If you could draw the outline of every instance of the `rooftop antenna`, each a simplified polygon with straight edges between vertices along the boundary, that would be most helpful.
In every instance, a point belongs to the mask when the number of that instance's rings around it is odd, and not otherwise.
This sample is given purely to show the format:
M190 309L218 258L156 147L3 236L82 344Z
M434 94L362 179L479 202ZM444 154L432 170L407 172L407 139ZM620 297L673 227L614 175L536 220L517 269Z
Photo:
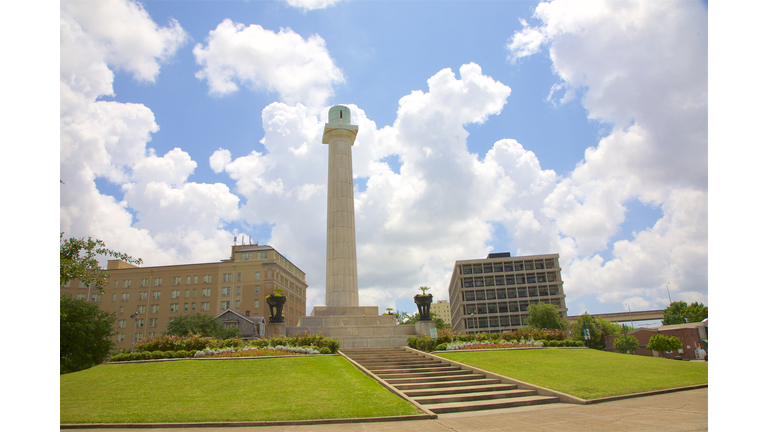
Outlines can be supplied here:
M244 245L244 236L241 236L241 245Z
M250 234L249 237L249 245L252 245L252 240Z
M237 236L233 237L233 240L235 246L236 244L236 237Z

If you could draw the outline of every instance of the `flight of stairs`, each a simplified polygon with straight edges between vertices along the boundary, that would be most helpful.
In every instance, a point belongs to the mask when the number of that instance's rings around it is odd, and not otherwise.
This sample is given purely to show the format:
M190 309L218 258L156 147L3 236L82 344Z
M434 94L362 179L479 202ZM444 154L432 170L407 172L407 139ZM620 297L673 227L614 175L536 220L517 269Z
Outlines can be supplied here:
M435 414L503 408L559 402L558 397L541 396L534 390L519 389L513 384L504 384L498 379L492 378L453 366L447 362L421 356L403 348L379 349L343 349L342 353L364 368Z

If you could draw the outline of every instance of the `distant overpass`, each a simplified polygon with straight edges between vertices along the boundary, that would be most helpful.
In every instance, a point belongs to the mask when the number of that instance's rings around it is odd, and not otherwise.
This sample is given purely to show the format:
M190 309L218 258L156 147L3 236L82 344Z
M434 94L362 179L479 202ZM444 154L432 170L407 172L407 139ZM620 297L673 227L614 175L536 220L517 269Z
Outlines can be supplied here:
M644 311L620 312L615 313L589 314L594 317L599 317L611 322L626 322L635 321L658 320L662 320L664 317L664 310L648 310ZM567 319L568 323L572 323L576 322L580 315L568 316Z

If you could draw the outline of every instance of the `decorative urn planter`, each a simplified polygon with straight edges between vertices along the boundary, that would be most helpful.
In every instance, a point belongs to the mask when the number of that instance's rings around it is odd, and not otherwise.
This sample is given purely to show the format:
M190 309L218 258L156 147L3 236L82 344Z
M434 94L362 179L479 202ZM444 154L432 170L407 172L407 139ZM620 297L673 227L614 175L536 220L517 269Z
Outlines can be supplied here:
M418 308L418 312L420 316L419 321L430 321L430 310L433 297L431 294L422 294L414 296L414 300Z
M282 323L286 320L283 315L283 307L287 300L286 296L277 294L275 295L269 295L265 298L270 310L269 323Z

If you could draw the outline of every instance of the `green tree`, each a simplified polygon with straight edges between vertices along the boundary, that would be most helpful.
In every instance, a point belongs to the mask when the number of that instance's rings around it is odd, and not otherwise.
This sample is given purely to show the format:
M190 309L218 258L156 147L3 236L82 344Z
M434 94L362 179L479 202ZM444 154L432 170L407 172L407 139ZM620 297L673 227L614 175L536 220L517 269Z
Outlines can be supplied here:
M586 312L580 316L575 323L570 324L571 339L576 340L582 340L588 347L601 350L606 349L606 336L608 335L621 333L621 326L601 318L592 316ZM585 340L584 329L588 329L590 337L589 340Z
M63 238L64 233L60 232L60 284L64 284L74 279L78 279L88 286L92 284L103 294L110 274L101 268L97 260L97 256L110 256L132 264L141 264L143 260L133 258L125 254L108 249L101 240L89 238Z
M631 335L618 335L614 340L614 347L617 352L626 353L634 353L639 345L637 338Z
M677 350L682 348L682 345L678 338L674 336L666 336L659 334L657 334L651 337L646 347L650 350L663 352Z
M673 302L664 310L664 318L662 321L662 325L668 325L683 324L689 322L699 322L708 317L708 308L701 303L695 302L690 305L683 301L679 301Z
M115 347L114 343L111 338L114 333L112 329L115 318L114 313L110 313L100 310L96 304L74 299L67 295L60 295L60 373L64 374L89 368L104 361Z
M410 316L407 312L396 311L395 313L397 325L402 325L415 324L420 318L420 314L416 313ZM451 327L446 324L442 318L437 317L434 312L430 312L430 318L435 322L437 330L444 329L450 329Z
M525 324L532 327L540 329L549 329L553 330L558 329L563 330L567 330L568 326L567 322L562 318L558 312L558 307L555 305L544 303L535 303L537 304L532 304L527 307L528 316L525 321Z
M241 333L238 327L226 327L219 322L215 317L199 313L194 314L179 315L171 319L166 330L165 334L170 335L183 337L188 335L189 333L198 334L203 337L212 337L220 339L224 339L236 337L240 337Z

